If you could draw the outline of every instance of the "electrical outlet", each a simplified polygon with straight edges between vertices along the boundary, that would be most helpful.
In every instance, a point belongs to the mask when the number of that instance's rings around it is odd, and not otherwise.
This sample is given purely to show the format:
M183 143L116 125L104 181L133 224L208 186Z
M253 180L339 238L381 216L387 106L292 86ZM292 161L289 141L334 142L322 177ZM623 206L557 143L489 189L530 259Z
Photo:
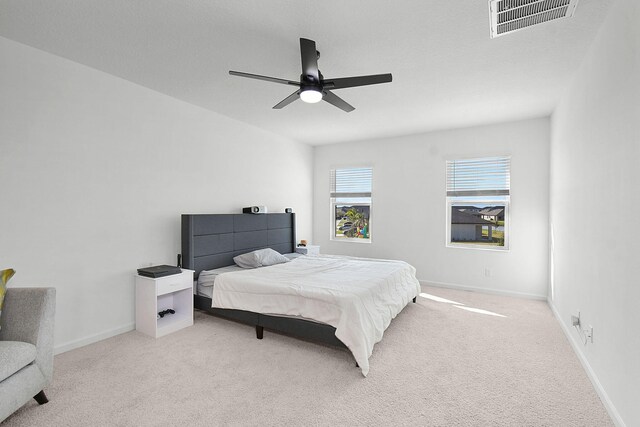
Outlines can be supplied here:
M586 330L585 331L586 337L592 344L593 342L593 328L590 324Z
M484 270L484 277L491 277L491 269L485 267Z
M572 315L571 318L572 326L577 327L581 326L580 325L580 311L577 311L577 315Z

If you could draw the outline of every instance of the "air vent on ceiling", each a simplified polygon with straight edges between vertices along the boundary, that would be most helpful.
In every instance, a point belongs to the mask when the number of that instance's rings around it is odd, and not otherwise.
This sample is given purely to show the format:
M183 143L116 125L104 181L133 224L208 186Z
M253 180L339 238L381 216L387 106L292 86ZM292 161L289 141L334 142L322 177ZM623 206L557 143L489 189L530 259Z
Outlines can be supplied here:
M573 16L578 0L489 0L491 27L491 39L532 26L546 22Z

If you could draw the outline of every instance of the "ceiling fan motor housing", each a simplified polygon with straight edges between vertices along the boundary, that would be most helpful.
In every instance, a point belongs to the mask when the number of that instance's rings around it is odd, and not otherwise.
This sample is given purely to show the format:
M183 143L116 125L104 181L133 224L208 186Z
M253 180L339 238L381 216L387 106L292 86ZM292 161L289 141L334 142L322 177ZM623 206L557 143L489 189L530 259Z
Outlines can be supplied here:
M322 83L323 79L323 75L318 71L318 79L313 75L309 75L301 74L300 77L300 81L301 85L304 84L318 84Z

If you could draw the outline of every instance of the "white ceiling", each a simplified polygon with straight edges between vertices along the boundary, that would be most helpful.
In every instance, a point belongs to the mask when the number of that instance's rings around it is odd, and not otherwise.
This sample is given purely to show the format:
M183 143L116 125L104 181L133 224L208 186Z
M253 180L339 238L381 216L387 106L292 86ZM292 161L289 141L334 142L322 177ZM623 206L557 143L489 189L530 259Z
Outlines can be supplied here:
M488 0L350 0L298 1L273 0L0 0L0 36L76 61L174 97L295 140L316 145L469 126L549 115L587 50L613 0L581 0L573 18L549 23L495 39L489 39ZM298 101L279 111L270 108L293 91L293 87L227 75L230 69L294 80L300 75L299 37L314 39L321 54L318 66L326 78L392 72L393 83L339 90L335 93L357 108L348 114L326 103L308 104Z

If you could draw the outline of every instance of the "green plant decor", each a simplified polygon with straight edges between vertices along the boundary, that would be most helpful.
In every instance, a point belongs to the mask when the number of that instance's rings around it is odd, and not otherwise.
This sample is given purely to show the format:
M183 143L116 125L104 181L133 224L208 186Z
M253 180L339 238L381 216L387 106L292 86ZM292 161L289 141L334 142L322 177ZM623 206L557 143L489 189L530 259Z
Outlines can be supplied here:
M11 269L5 269L0 272L0 316L1 316L4 299L6 291L6 287L8 282L13 276L15 274L15 270Z

